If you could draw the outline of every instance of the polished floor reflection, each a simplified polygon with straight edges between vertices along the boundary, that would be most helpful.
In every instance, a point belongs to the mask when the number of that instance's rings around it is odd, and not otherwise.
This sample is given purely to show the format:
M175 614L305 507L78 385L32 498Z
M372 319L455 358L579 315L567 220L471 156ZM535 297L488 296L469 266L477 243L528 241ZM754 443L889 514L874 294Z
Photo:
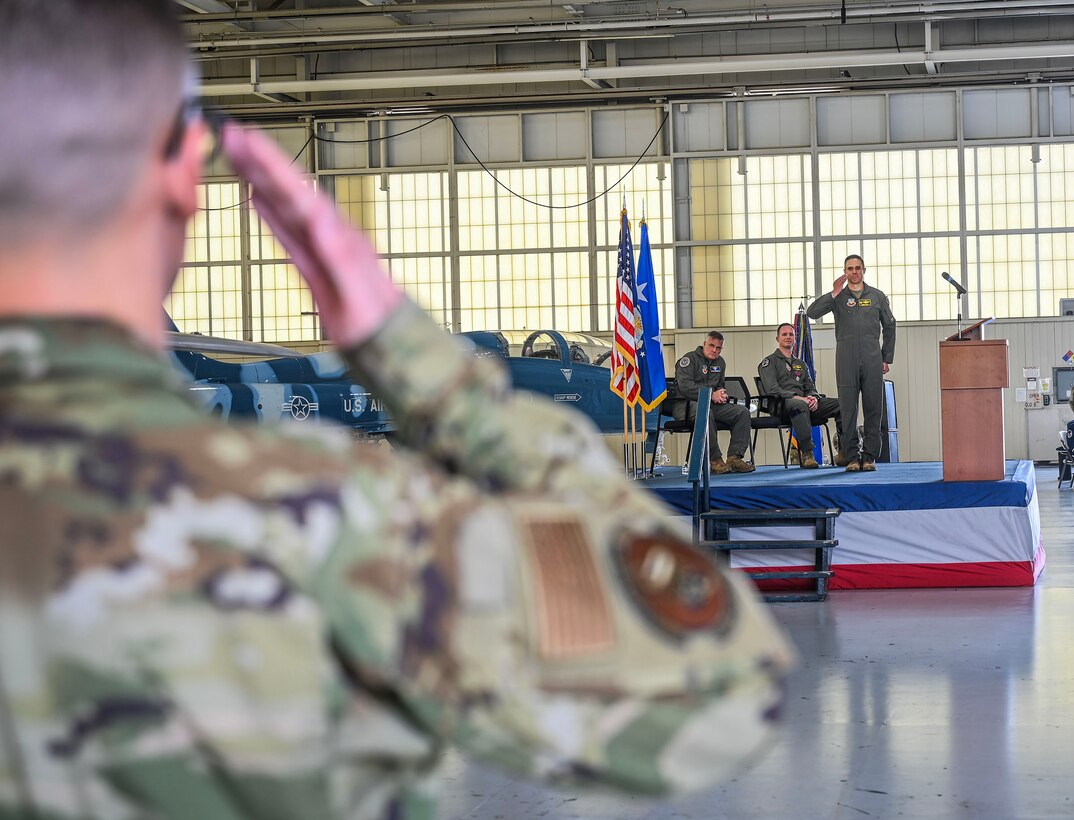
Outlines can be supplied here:
M1037 588L863 591L838 591L824 604L779 604L773 608L798 645L804 663L791 679L787 728L763 761L722 787L684 800L659 802L602 794L557 792L469 764L450 752L440 817L472 820L599 818L606 820L673 818L745 820L755 818L858 820L862 818L977 818L1002 820L1074 817L1074 651L1074 493L1056 490L1055 467L1037 467L1037 484L1047 564Z

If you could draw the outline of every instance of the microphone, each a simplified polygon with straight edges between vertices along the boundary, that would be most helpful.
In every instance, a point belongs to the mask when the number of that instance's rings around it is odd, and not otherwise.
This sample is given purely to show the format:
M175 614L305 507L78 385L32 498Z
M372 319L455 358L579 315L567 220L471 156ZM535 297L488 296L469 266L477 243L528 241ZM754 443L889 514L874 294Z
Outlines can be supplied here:
M965 295L968 291L963 285L952 277L948 272L945 271L941 273L941 277L953 286L957 291L959 296Z

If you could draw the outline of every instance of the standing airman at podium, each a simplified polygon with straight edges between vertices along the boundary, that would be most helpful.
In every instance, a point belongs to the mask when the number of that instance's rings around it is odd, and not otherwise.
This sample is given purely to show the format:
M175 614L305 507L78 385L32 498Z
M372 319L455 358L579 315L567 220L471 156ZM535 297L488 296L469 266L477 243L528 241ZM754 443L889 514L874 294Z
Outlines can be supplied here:
M834 314L836 337L836 374L843 434L837 464L846 466L848 472L875 471L875 462L881 450L881 423L884 387L882 383L894 356L896 323L886 294L864 282L865 264L861 256L853 254L845 258L843 273L833 284L832 291L817 298L806 311L810 318L818 319L830 312ZM863 413L864 442L858 435L857 426L859 394Z

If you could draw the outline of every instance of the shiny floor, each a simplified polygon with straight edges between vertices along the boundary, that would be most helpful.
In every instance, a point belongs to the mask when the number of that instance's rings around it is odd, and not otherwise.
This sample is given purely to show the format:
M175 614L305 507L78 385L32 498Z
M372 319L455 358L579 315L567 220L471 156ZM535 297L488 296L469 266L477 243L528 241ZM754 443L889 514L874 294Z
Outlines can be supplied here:
M786 727L777 743L759 763L722 787L681 800L661 802L607 794L557 792L474 765L449 752L440 817L480 820L598 818L602 820L700 820L764 818L855 820L866 818L963 818L1009 820L1074 817L1074 491L1056 489L1056 467L1038 465L1036 474L1047 565L1036 588L866 591L839 591L822 604L778 604L773 609L800 648L803 664L790 681Z

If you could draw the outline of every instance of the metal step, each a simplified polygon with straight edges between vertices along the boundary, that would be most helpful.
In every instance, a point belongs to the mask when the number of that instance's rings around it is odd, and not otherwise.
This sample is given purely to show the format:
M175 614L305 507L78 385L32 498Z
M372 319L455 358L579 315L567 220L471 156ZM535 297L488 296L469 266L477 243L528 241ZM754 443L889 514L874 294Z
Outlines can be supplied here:
M702 541L699 545L720 551L769 549L774 550L816 549L820 548L829 549L838 545L838 539L829 539L825 540L736 540Z
M769 603L790 602L822 602L826 600L827 596L827 592L821 593L766 593L762 596L765 601Z
M828 508L826 509L784 509L762 510L743 510L739 509L713 510L700 514L701 520L717 521L766 520L781 521L788 519L805 519L814 520L838 517L841 513L841 508Z

